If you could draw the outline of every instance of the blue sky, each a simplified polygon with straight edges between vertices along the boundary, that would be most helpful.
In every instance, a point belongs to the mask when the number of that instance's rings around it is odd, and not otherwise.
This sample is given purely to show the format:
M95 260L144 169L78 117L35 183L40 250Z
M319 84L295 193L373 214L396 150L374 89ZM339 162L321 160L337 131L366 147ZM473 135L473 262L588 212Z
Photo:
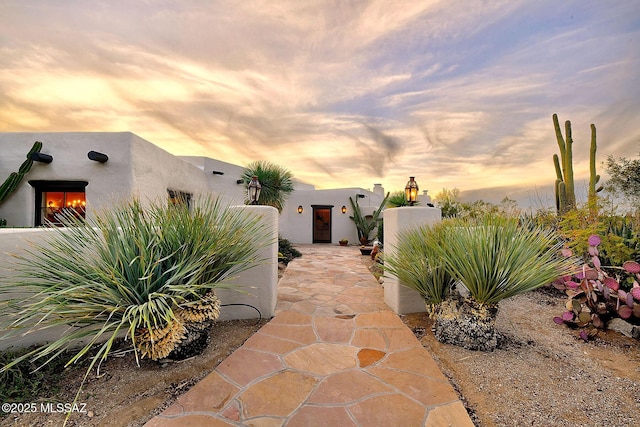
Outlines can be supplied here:
M411 175L433 196L443 188L456 188L492 202L508 195L525 205L533 198L537 204L551 199L546 191L556 178L551 158L557 150L551 116L572 121L574 138L574 168L579 179L588 173L589 123L595 123L598 130L598 162L611 155L637 158L640 147L640 2L634 1L304 1L198 1L194 0L98 1L0 0L0 131L131 131L177 155L203 155L242 165L254 160L269 160L291 169L295 176L320 188L368 187L381 182L387 190L400 190Z

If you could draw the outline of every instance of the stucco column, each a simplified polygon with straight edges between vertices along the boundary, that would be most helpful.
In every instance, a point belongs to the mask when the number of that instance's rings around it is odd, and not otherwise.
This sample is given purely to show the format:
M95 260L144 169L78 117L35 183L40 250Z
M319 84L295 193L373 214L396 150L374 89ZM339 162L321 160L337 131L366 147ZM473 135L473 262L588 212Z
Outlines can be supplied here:
M441 209L432 207L403 207L386 209L384 212L384 248L385 256L395 255L398 242L398 233L405 230L418 227L422 225L435 223L441 221ZM398 278L385 272L384 287L384 296L386 304L390 306L396 313L401 314L426 311L425 302L418 292L403 285Z
M223 305L228 304L246 304L257 308L263 318L270 318L274 316L277 299L278 269L278 210L269 206L242 205L229 208L246 211L248 215L259 217L263 224L268 229L269 237L269 244L261 249L257 255L259 261L249 269L240 273L232 282L238 285L237 290L229 289L215 290ZM219 320L247 319L258 318L258 313L253 308L245 306L227 306L221 308Z

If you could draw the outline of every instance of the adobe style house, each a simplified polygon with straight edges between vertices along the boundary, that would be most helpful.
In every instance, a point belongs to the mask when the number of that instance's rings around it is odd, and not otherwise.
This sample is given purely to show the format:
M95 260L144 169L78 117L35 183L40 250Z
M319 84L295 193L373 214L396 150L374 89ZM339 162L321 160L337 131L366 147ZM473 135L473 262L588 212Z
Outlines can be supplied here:
M245 187L238 183L244 167L205 157L175 156L130 132L105 133L97 132L22 133L0 133L0 186L11 173L17 171L35 141L44 143L39 153L46 154L41 161L36 161L19 186L0 206L0 218L7 219L7 227L38 227L48 221L56 222L56 214L63 210L71 210L78 215L90 217L94 211L107 207L116 200L137 195L143 199L156 200L160 198L193 200L203 194L212 193L224 198L231 204L244 204ZM353 222L349 217L352 213L349 198L357 199L365 216L375 211L384 197L384 189L377 183L373 191L357 188L318 190L312 185L296 182L295 190L289 197L279 217L279 234L294 243L336 243L345 237L351 243L357 243L357 233Z

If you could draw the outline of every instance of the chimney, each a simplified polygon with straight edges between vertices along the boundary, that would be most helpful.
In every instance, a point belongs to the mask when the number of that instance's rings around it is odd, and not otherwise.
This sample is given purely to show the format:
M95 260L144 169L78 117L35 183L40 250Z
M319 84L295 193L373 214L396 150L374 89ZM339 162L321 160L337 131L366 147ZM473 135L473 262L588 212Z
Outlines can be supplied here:
M383 196L385 195L384 190L384 189L382 186L382 184L374 184L373 192L374 194L378 194Z

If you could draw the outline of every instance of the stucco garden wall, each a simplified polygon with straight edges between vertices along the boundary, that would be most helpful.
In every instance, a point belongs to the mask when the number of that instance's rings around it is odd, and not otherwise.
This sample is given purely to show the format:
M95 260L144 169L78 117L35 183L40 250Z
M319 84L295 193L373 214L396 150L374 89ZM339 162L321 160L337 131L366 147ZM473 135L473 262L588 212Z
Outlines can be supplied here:
M277 297L277 285L278 279L277 254L278 217L276 208L261 206L239 206L231 209L247 209L251 215L259 216L269 231L270 237L269 245L263 248L257 256L261 260L249 269L239 274L233 282L242 292L231 290L219 290L218 294L223 304L248 304L257 308L264 319L274 316ZM0 228L0 279L9 281L17 274L11 269L12 261L10 254L27 255L26 251L32 243L42 244L46 233L56 232L60 229L34 228L18 229ZM21 337L17 337L10 340L0 340L0 351L9 348L20 348L57 339L65 328L53 328L48 330L33 332ZM245 306L226 306L221 309L220 320L257 318L258 314L255 310ZM20 293L6 295L0 298L25 298L30 294ZM4 323L6 318L0 312L0 322Z

